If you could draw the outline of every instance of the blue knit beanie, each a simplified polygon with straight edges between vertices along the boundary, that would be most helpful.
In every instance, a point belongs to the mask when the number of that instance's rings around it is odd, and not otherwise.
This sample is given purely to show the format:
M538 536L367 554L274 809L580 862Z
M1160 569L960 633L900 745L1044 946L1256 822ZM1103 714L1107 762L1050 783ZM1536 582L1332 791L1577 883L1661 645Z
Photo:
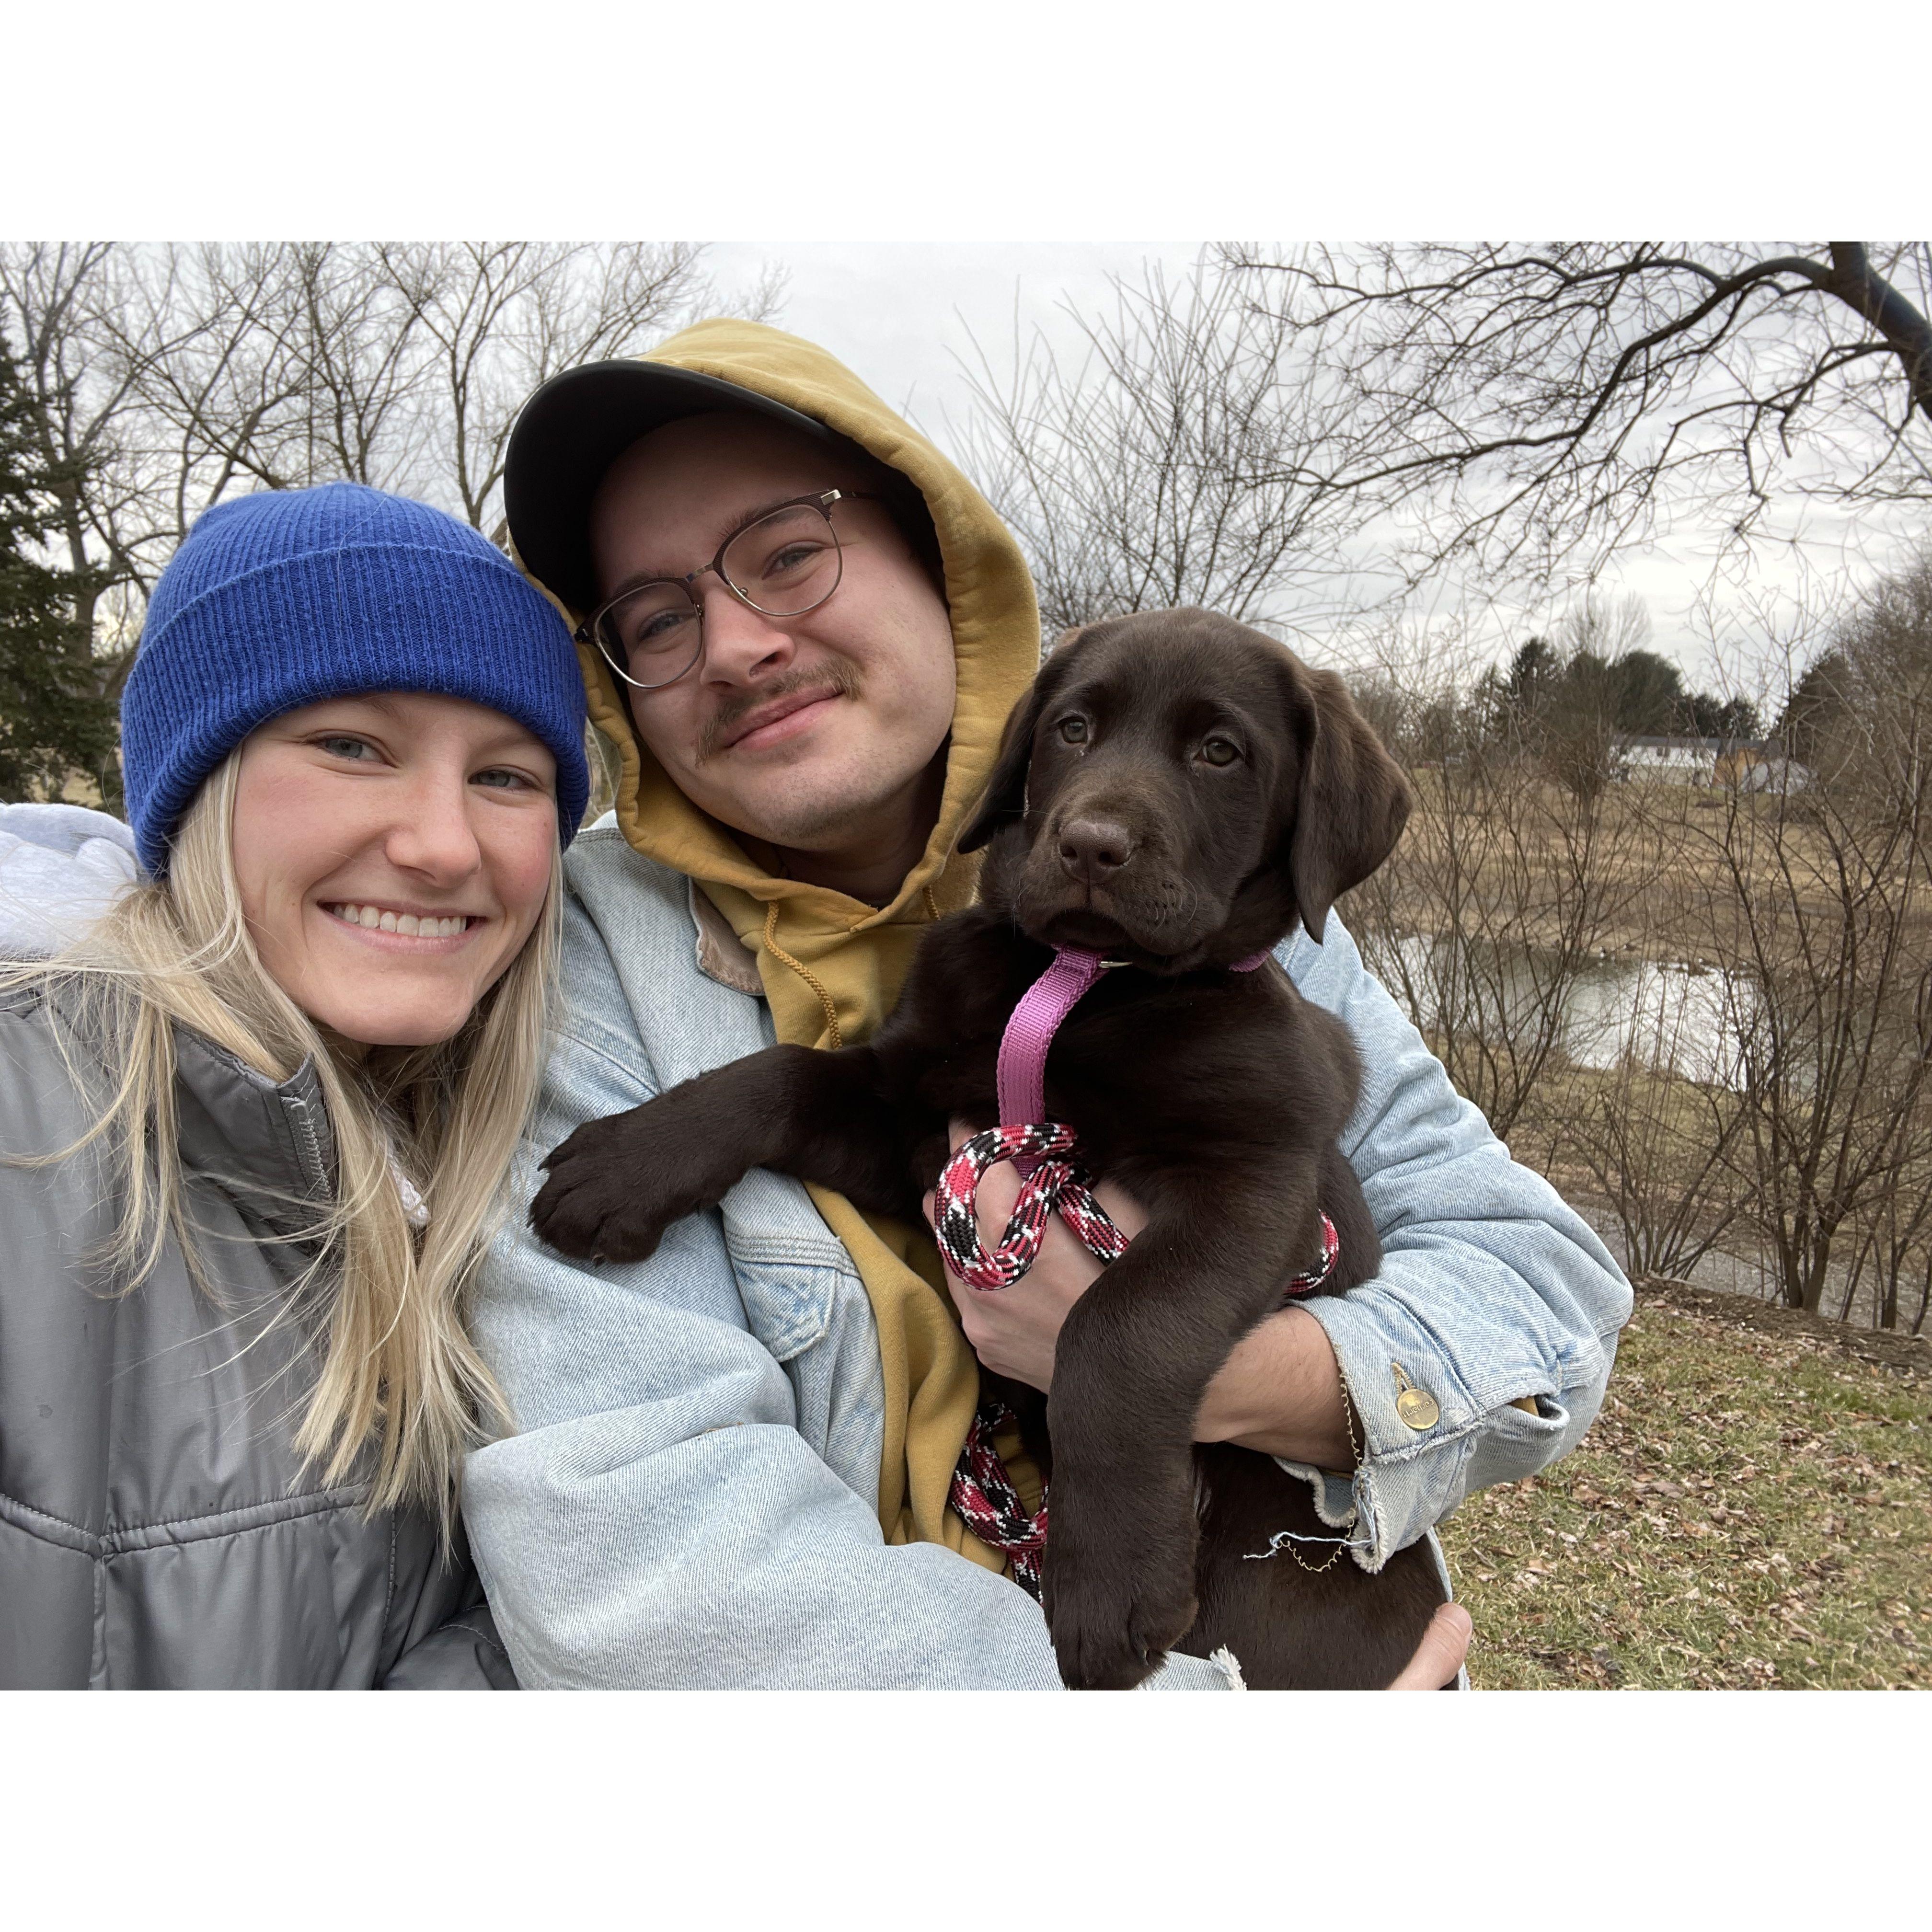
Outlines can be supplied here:
M164 874L178 823L207 776L257 726L284 712L335 697L390 690L466 698L512 718L547 746L556 759L560 837L567 846L583 814L590 784L584 749L584 694L572 637L558 613L494 546L475 530L434 508L352 483L260 494L215 506L198 520L156 584L122 705L124 787L140 857L152 875Z

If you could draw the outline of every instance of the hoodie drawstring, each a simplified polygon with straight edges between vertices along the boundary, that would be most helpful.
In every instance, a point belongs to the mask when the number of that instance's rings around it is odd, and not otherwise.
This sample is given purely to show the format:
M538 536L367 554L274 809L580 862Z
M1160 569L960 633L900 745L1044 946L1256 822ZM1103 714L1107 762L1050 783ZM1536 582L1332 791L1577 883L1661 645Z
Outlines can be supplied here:
M776 899L770 903L763 939L765 950L799 976L817 996L824 1012L830 1049L837 1050L842 1046L842 1037L834 1001L826 988L802 962L779 946L776 937L779 904Z
M816 996L824 1012L830 1048L835 1051L842 1046L842 1034L838 1024L835 1002L826 988L801 962L778 945L776 936L779 902L776 899L769 903L763 938L764 946L772 956L799 976ZM943 916L930 884L922 887L923 902L929 919L935 923Z

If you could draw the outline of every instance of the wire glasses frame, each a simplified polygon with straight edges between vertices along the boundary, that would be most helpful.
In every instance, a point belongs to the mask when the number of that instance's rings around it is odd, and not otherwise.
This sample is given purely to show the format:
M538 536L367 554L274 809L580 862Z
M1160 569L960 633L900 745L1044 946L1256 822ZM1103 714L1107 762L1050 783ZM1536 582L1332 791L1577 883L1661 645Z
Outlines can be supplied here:
M835 502L862 499L878 501L875 493L833 489L794 498L773 506L724 540L711 562L689 573L630 585L598 609L576 632L578 640L593 644L616 676L635 690L661 689L688 674L704 655L703 607L692 587L705 574L715 573L735 599L761 616L792 616L803 614L826 602L842 581L843 548L830 513Z

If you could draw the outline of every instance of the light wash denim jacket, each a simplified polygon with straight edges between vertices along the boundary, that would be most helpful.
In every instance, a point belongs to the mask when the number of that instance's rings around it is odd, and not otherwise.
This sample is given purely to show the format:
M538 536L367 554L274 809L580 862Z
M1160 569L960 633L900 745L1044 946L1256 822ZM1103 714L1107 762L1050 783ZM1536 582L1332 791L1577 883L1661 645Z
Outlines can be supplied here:
M756 1170L715 1210L676 1223L647 1262L598 1268L546 1250L524 1225L538 1160L575 1127L772 1042L762 1000L709 970L686 879L635 854L608 819L580 835L567 858L563 1021L512 1191L514 1216L479 1282L472 1328L513 1407L518 1432L475 1452L466 1466L464 1515L500 1633L525 1686L1060 1688L1042 1613L1019 1586L936 1545L887 1546L876 1516L884 1393L875 1328L859 1273L796 1181ZM1322 945L1297 932L1278 953L1302 994L1348 1021L1365 1065L1364 1094L1345 1140L1386 1250L1380 1276L1346 1294L1308 1304L1330 1337L1366 1437L1354 1484L1304 1468L1323 1512L1372 1570L1484 1485L1530 1476L1574 1446L1599 1407L1631 1293L1600 1240L1542 1179L1518 1165L1448 1078L1331 914ZM1154 1688L1228 1688L1220 1668L1178 1654L1150 1682ZM1397 1414L1398 1372L1439 1405L1439 1420L1418 1431Z

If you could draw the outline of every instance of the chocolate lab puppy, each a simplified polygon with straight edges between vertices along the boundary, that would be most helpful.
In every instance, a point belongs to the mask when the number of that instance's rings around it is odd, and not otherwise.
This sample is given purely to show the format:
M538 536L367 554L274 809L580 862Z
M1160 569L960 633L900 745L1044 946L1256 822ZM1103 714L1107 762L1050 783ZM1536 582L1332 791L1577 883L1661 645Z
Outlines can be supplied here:
M1203 1390L1244 1334L1281 1303L1282 1285L1318 1259L1324 1210L1340 1237L1340 1264L1322 1290L1336 1293L1374 1276L1381 1250L1359 1184L1337 1144L1358 1094L1358 1060L1344 1023L1301 999L1277 967L1230 971L1301 925L1318 942L1331 902L1388 856L1408 813L1408 788L1332 673L1312 671L1275 641L1209 611L1181 609L1099 622L1061 644L1010 724L993 778L960 845L986 848L980 904L938 922L922 941L898 1004L869 1045L828 1052L782 1045L703 1076L630 1112L584 1126L553 1152L530 1217L538 1234L566 1252L620 1261L648 1256L672 1221L713 1204L754 1165L840 1190L865 1210L912 1219L947 1159L949 1118L997 1125L995 1057L1009 1015L1061 945L1100 950L1114 962L1063 1023L1046 1066L1047 1115L1075 1129L1087 1172L1117 1182L1146 1207L1148 1226L1072 1307L1058 1339L1051 1397L1005 1385L1052 1484L1042 1602L1063 1677L1073 1688L1131 1688L1174 1647L1202 1656L1226 1646L1256 1688L1386 1685L1413 1653L1442 1592L1426 1548L1412 1546L1371 1576L1335 1546L1303 1483L1261 1454L1192 1439ZM1328 1540L1282 1546L1280 1532Z

